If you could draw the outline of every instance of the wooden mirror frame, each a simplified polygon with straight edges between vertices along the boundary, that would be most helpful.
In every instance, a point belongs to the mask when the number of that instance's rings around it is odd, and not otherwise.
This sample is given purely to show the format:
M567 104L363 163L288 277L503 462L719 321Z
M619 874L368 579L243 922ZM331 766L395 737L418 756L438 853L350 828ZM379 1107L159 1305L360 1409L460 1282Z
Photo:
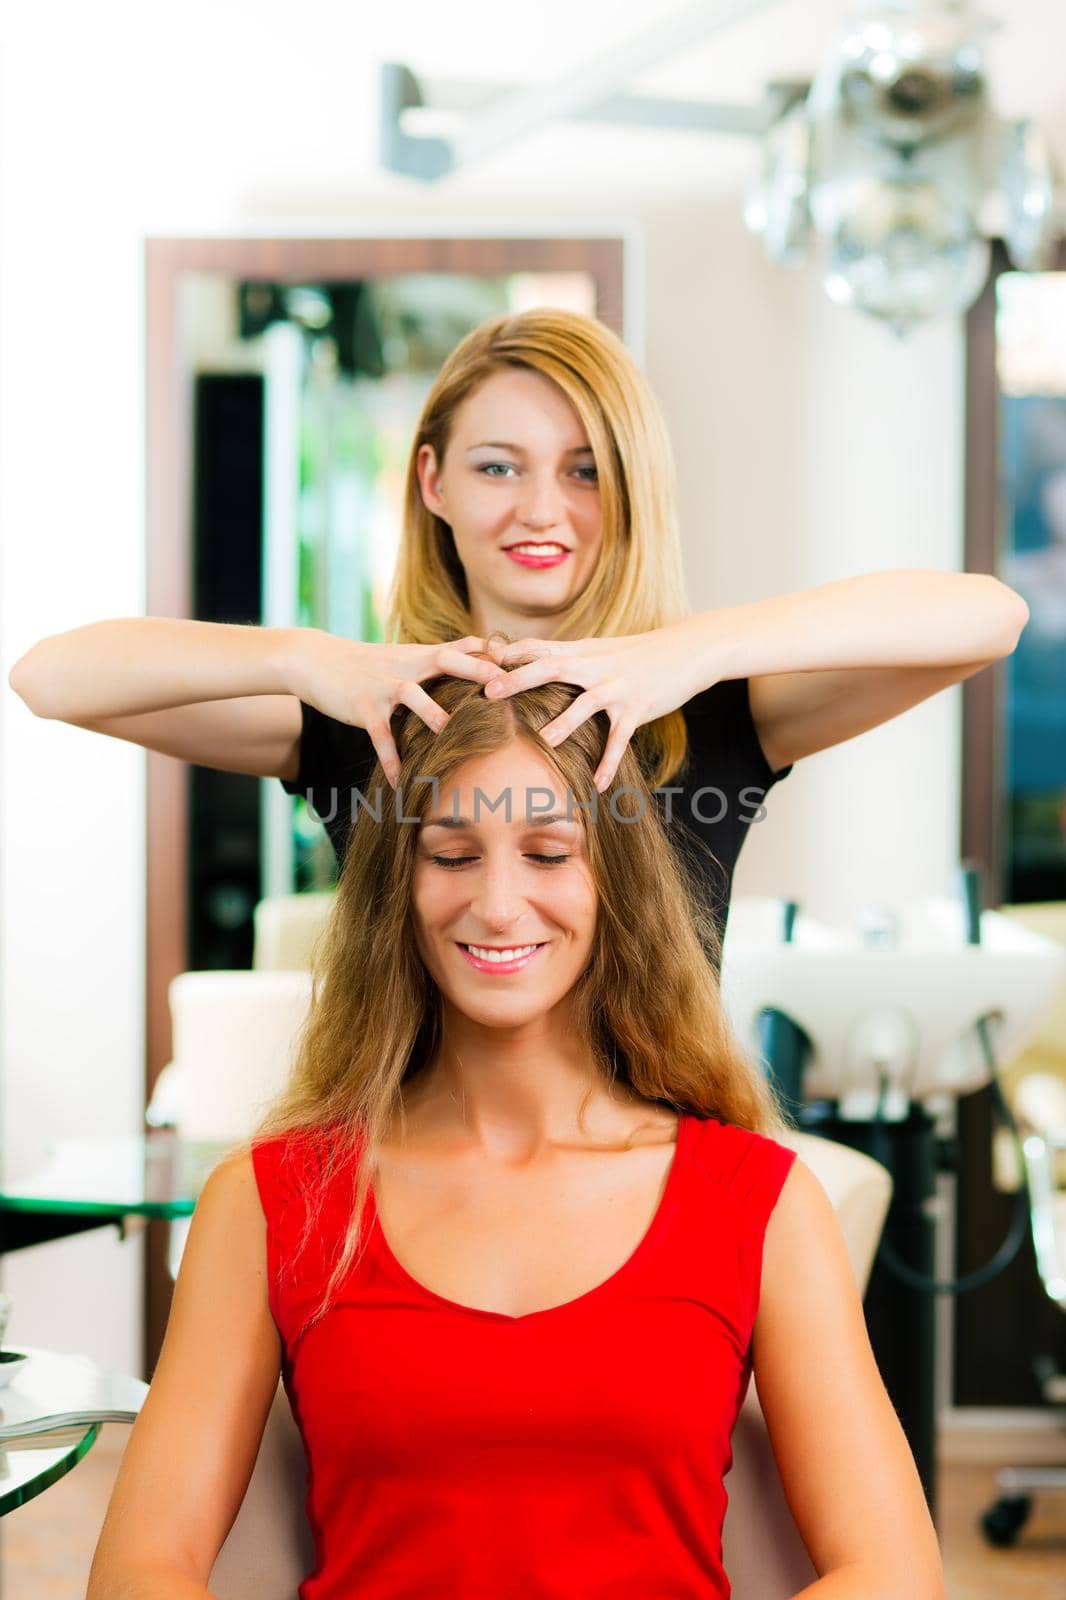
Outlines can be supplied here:
M192 568L189 399L183 388L178 316L180 278L187 273L222 273L236 280L305 283L432 273L495 277L514 273L584 272L594 280L597 316L624 337L624 271L626 242L622 237L474 237L148 238L145 250L146 295L147 557L146 613L155 616L189 618ZM147 755L145 1102L172 1050L167 987L187 964L187 763L149 751ZM145 1290L145 1372L153 1372L169 1311L171 1288L162 1227L151 1224Z
M1027 1364L1039 1348L1054 1350L1062 1344L1062 1315L1043 1292L1037 1273L1030 1235L1004 1271L980 1290L955 1297L952 1405L1038 1405L1038 1388ZM998 575L1001 551L999 391L996 342L996 285L1000 274L1014 269L1001 239L993 241L991 273L982 292L966 318L965 418L965 570ZM999 663L963 683L960 858L982 868L985 907L1003 904L1006 889L1003 848L1005 839L1003 706L1006 667ZM993 1090L990 1085L959 1101L956 1133L961 1158L956 1191L956 1274L962 1276L986 1262L1009 1231L1016 1198L994 1188L992 1168ZM1052 271L1066 271L1066 243L1060 243ZM1029 1340L1019 1347L1017 1329L1026 1328Z

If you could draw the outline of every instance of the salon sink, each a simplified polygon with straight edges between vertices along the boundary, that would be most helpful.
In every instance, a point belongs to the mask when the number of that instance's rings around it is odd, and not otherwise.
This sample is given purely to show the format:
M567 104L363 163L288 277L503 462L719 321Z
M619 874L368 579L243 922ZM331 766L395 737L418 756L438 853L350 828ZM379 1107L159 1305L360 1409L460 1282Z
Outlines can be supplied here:
M967 944L962 904L948 898L922 900L889 915L882 930L841 928L797 914L791 943L782 942L783 906L776 898L740 897L731 906L723 952L721 988L724 1002L738 1037L758 1056L760 1015L768 1008L783 1013L808 1034L811 1046L804 1073L804 1098L839 1100L841 1115L861 1119L875 1116L883 1077L888 1086L880 1113L889 1120L905 1117L909 1101L921 1101L932 1113L988 1082L989 1070L975 1026L984 1017L991 1050L999 1066L1016 1054L1051 1011L1066 980L1066 947L990 910L980 913L981 944Z

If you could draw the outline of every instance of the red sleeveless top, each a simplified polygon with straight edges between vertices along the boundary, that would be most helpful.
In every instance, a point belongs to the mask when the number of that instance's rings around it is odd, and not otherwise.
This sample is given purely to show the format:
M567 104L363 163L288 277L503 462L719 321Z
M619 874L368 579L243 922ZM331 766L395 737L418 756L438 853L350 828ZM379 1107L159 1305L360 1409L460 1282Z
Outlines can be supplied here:
M766 1136L685 1113L657 1214L631 1256L605 1282L563 1305L520 1316L462 1306L422 1286L403 1269L383 1236L371 1190L368 1245L320 1321L304 1329L324 1289L351 1206L352 1168L330 1180L311 1245L296 1254L307 1196L317 1170L309 1134L258 1141L252 1156L266 1221L270 1307L283 1341L283 1378L309 1461L306 1506L316 1549L316 1567L298 1588L304 1600L634 1600L709 1600L731 1594L720 1546L733 1428L748 1387L765 1227L796 1153Z

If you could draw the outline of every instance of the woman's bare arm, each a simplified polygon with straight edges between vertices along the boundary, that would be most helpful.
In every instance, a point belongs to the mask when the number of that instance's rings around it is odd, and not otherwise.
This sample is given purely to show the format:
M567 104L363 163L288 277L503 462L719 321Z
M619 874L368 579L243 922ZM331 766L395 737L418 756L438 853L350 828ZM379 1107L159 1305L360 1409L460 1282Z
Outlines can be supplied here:
M9 672L9 684L36 715L122 738L203 766L292 780L298 772L302 699L330 717L365 729L390 781L397 782L399 761L390 726L391 713L403 703L433 728L442 727L447 716L419 683L442 672L483 683L500 674L493 660L481 658L485 640L471 636L437 645L391 644L343 639L316 628L275 628L150 617L102 621L42 639L20 658Z
M292 780L298 775L302 724L300 704L296 697L262 695L179 706L160 711L108 718L80 719L73 725L140 745L144 748L216 770Z
M760 1300L753 1339L753 1366L758 1393L788 1503L820 1579L799 1592L798 1600L945 1600L944 1579L937 1538L911 1452L876 1365L843 1234L830 1201L817 1177L797 1158L784 1184L765 1230Z
M38 716L74 722L99 720L236 697L289 694L294 638L301 630L156 617L132 617L96 622L42 639L13 664L8 683Z
M268 1303L265 1224L250 1155L237 1155L221 1163L203 1188L189 1231L160 1358L145 1402L126 1447L92 1565L86 1600L207 1600L209 1574L239 1509L252 1472L280 1373L281 1343Z
M297 630L148 617L97 622L40 640L12 666L8 682L35 714L141 744L147 748L218 769L293 779L298 769L301 713L292 683Z

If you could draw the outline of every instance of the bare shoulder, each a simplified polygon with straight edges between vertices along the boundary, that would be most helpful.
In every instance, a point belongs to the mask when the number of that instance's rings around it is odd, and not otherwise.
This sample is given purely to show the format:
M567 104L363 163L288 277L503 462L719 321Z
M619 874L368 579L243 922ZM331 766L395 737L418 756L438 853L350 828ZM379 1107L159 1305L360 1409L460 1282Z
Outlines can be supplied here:
M256 1196L257 1190L253 1156L250 1148L241 1147L226 1154L214 1166L201 1191L201 1200L210 1190L213 1204L217 1204L222 1195L234 1198Z
M280 1375L282 1347L269 1305L265 1228L251 1154L234 1152L221 1161L206 1180L194 1211L177 1278L164 1341L145 1403L132 1429L95 1556L89 1596L142 1592L138 1584L161 1571L203 1585L243 1498Z
M241 1148L227 1154L218 1161L203 1185L197 1201L196 1213L213 1218L226 1217L233 1222L256 1228L265 1223L251 1149Z
M768 1238L772 1230L775 1237L794 1231L814 1228L822 1237L822 1242L832 1236L839 1236L843 1244L843 1237L839 1221L825 1187L801 1155L797 1154L791 1165L769 1219Z
M865 1567L885 1578L887 1592L943 1600L943 1578L935 1534L911 1452L878 1370L868 1336L862 1302L842 1228L826 1191L816 1175L798 1155L785 1179L765 1230L760 1295L752 1339L752 1361L757 1392L790 1508L819 1575L851 1565Z
M240 1150L225 1156L210 1173L197 1200L174 1294L172 1321L180 1322L190 1305L199 1315L217 1291L231 1307L238 1296L245 1316L252 1318L267 1315L267 1276L266 1221L250 1151Z
M823 1184L799 1154L792 1163L767 1222L763 1247L759 1308L754 1331L755 1348L770 1323L794 1320L804 1307L823 1319L829 1307L835 1307L855 1338L864 1329L861 1298L840 1221Z

